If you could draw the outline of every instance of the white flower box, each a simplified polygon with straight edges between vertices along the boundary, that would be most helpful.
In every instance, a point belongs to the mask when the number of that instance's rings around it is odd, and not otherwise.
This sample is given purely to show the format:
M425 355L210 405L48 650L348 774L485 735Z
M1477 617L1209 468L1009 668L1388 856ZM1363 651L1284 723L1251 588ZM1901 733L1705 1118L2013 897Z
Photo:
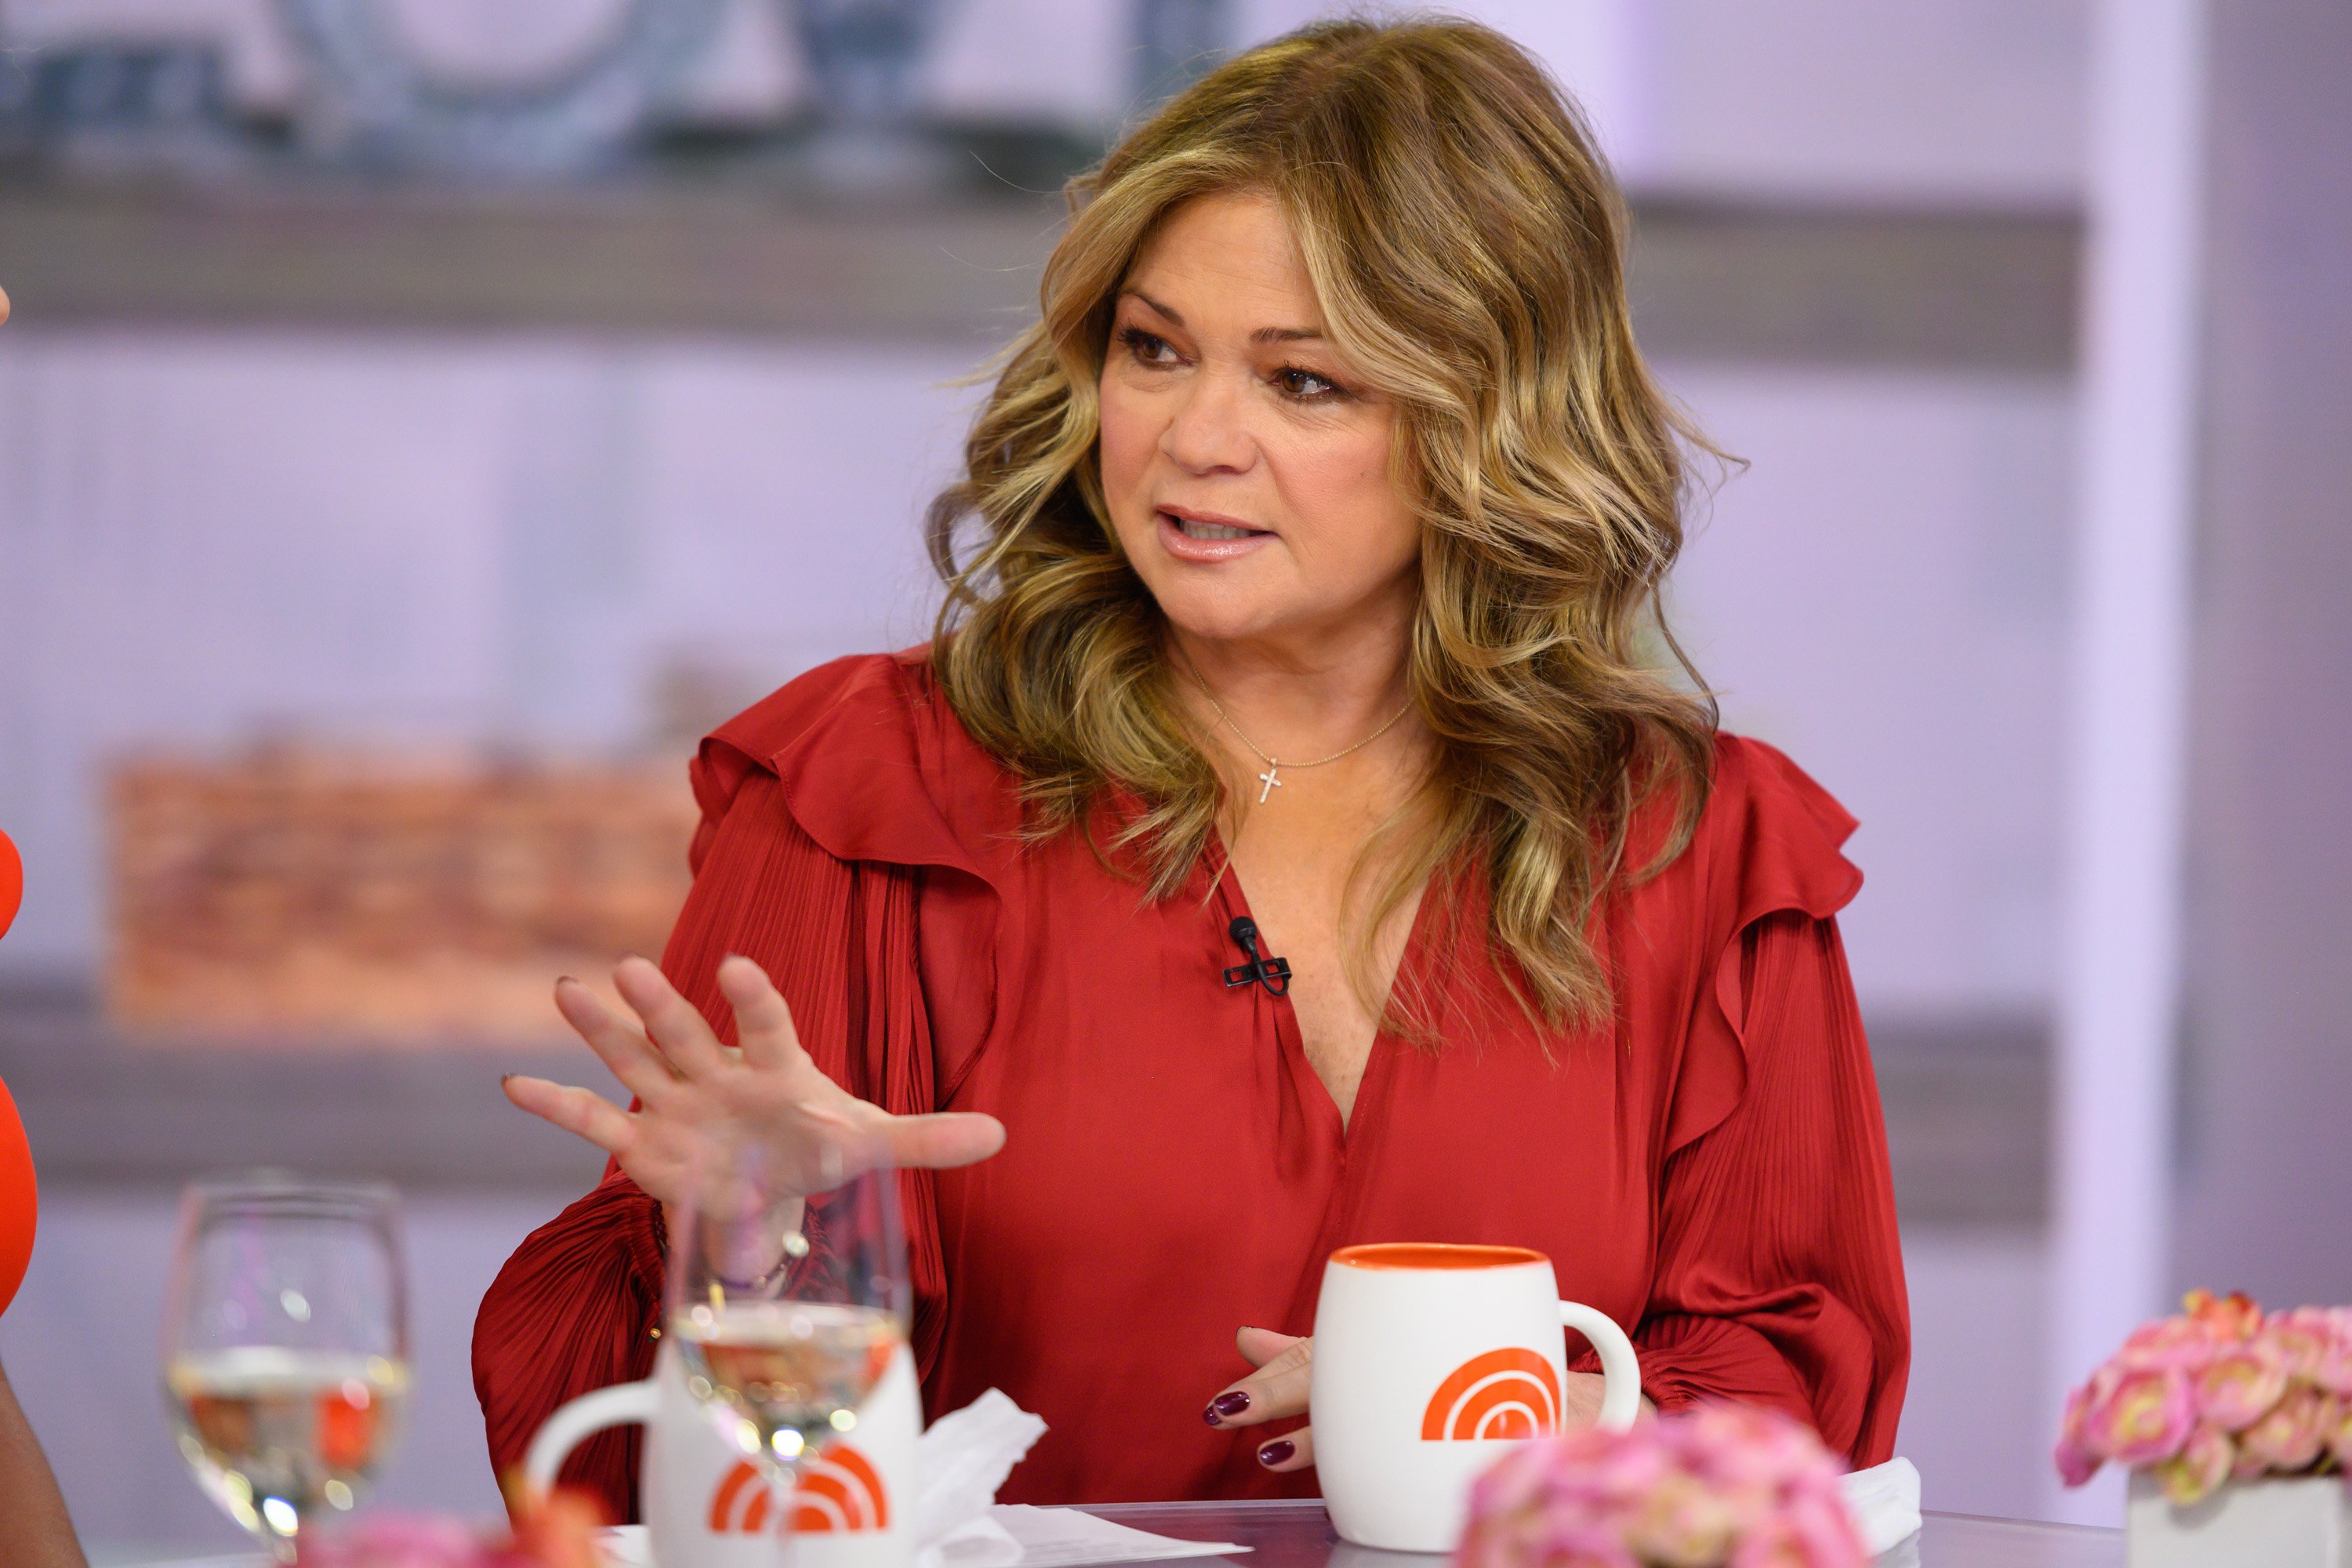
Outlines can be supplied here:
M2178 1509L2166 1498L2152 1474L2138 1471L2132 1475L2126 1512L2128 1568L2352 1568L2352 1508L2343 1476L2278 1478L2228 1482L2194 1506Z

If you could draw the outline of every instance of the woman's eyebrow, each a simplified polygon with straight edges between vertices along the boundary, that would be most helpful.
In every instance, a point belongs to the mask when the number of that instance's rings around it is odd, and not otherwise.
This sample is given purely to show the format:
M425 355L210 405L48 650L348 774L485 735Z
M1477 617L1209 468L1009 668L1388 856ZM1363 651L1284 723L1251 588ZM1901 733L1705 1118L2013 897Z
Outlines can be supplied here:
M1321 341L1325 335L1319 329L1268 326L1255 330L1250 335L1251 342L1260 343ZM1121 295L1134 298L1181 330L1189 330L1181 315L1171 308L1139 289L1130 286L1121 289Z
M1134 298L1180 329L1184 329L1186 325L1181 316L1172 309L1137 288L1129 286L1121 289L1121 295Z

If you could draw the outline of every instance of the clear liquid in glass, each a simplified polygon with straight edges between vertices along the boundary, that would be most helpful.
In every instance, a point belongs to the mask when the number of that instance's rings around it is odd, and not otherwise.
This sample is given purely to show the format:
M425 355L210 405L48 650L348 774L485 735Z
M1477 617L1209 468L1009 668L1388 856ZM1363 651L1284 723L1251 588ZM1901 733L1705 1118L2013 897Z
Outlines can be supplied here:
M887 1371L904 1331L896 1313L881 1308L797 1301L755 1301L687 1307L675 1314L672 1324L691 1390L697 1397L724 1405L730 1436L746 1452L788 1465L826 1439L855 1426L856 1415Z
M323 1510L348 1511L394 1444L404 1409L410 1381L405 1366L386 1357L261 1345L235 1347L181 1355L167 1363L164 1380L179 1447L203 1489L246 1528L267 1540L290 1541Z

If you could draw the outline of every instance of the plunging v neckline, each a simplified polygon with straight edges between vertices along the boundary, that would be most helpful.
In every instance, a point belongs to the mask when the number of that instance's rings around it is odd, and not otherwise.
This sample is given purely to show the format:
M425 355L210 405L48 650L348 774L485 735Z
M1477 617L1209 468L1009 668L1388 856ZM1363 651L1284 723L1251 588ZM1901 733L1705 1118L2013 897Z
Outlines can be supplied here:
M1286 1059L1301 1083L1314 1086L1307 1097L1318 1118L1328 1117L1329 1132L1343 1152L1368 1132L1360 1113L1380 1099L1373 1091L1386 1087L1385 1064L1395 1043L1385 1022L1399 985L1420 959L1433 874L1416 892L1413 910L1378 1013L1349 1109L1342 1113L1336 1096L1306 1051L1297 1012L1287 993L1267 995L1277 1037ZM1247 918L1255 923L1249 900L1221 829L1213 830L1213 863L1208 869L1222 912L1218 921L1225 929L1234 918Z

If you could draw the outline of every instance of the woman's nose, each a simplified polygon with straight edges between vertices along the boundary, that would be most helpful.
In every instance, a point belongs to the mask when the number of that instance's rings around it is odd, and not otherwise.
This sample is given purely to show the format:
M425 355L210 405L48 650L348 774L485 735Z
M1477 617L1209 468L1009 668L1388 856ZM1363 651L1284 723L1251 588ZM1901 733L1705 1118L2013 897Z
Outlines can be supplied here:
M1252 466L1257 454L1244 416L1243 392L1227 377L1211 374L1192 377L1177 395L1178 401L1159 444L1161 452L1188 472L1242 471Z

